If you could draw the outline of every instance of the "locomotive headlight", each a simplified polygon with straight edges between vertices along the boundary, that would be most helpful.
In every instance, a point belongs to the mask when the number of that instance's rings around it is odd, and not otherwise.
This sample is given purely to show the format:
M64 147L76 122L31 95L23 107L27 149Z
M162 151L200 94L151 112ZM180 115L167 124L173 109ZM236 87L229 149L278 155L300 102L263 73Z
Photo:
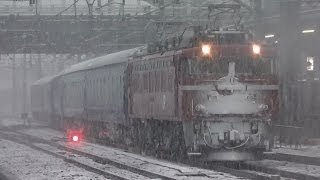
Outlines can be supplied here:
M252 50L254 55L260 55L261 51L261 47L259 45L255 44L252 45Z
M201 48L203 55L208 56L211 54L211 46L208 44L203 44Z

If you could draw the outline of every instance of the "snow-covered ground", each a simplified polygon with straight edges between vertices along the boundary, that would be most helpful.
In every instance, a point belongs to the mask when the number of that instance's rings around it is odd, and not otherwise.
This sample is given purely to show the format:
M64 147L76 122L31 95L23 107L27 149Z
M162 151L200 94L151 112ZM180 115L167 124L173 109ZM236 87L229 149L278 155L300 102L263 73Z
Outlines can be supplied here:
M22 126L27 126L28 124L26 120L24 123L24 120L19 118L0 118L0 127L5 127ZM41 123L33 121L29 122L32 123L29 125L34 126L46 126L46 124Z
M174 177L178 179L187 179L189 174L196 175L193 179L207 179L208 177L220 179L240 179L228 174L191 167L185 165L163 161L150 157L142 156L126 152L120 149L112 148L88 142L81 142L81 145L70 147L80 151L92 154L101 157L123 163L143 169L161 174L165 174L171 177ZM320 166L309 165L290 162L269 160L265 160L261 161L253 162L253 164L271 168L291 172L297 172L314 176L320 178ZM65 141L64 133L48 128L34 128L30 128L20 129L19 131L30 135L40 137L43 139L56 142L62 145L69 146L71 145ZM283 148L274 149L274 152L298 155L303 156L320 157L320 146L304 146L298 150L293 149ZM12 124L16 126L19 122L4 120L3 119L2 124L8 125ZM198 176L201 174L206 174L206 177Z
M123 150L104 146L87 142L81 142L79 145L70 147L78 150L122 163L137 167L141 169L175 178L176 179L192 179L196 180L217 179L224 179L228 180L243 179L229 174L192 167L187 166L182 164L178 164L165 161L158 160L151 157L142 157L142 156L126 152ZM26 175L26 179L34 179L34 177L41 177L38 179L44 179L44 177L56 177L52 179L62 179L65 177L71 179L76 175L80 176L73 179L79 179L91 175L90 173L76 173L78 168L72 166L61 160L20 145L7 141L1 140L7 143L9 148L5 151L0 151L0 169L6 165L8 166L6 170L15 175L22 176ZM30 135L39 137L46 140L53 141L66 146L70 146L70 143L66 142L64 133L52 129L36 127L35 126L30 128L19 128L19 131ZM0 122L0 127L23 125L23 121L18 119L5 119ZM18 168L17 171L15 164L19 164L19 160L24 162L20 164L25 168ZM16 152L7 156L5 155L14 150L12 149L17 149ZM101 176L92 176L95 178L99 179ZM70 170L71 174L66 173ZM59 166L56 169L55 166ZM61 171L61 173L56 173Z
M158 160L151 157L143 157L139 155L128 153L122 150L91 143L87 142L81 142L81 145L71 147L81 151L119 162L143 169L148 171L155 172L159 174L164 174L170 177L173 177L177 179L190 179L190 174L194 180L202 180L215 178L218 179L234 180L235 179L243 179L229 174L207 170L188 166L180 164L175 164L170 162ZM69 146L71 145L63 140L64 134L60 132L50 129L46 128L36 129L27 129L21 130L19 131L33 136L37 136L47 140L56 141L62 145Z
M298 149L286 148L287 147L273 149L273 152L286 154L302 156L306 156L320 158L320 145L311 145L309 146L302 146L302 147Z
M320 179L320 166L318 166L303 164L291 162L283 161L267 160L264 160L260 161L248 162L248 164L264 167L265 167L278 170L283 171L294 173L298 173L307 175L315 177Z
M86 180L90 179L94 180L101 179L107 179L103 176L101 176L94 173L88 172L82 169L72 165L62 160L30 148L26 146L2 139L0 139L0 168L1 172L7 174L17 180L58 180L71 180L75 179L80 180Z
M12 126L23 125L24 123L22 119L14 118L3 118L5 119L0 119L0 127L7 127Z

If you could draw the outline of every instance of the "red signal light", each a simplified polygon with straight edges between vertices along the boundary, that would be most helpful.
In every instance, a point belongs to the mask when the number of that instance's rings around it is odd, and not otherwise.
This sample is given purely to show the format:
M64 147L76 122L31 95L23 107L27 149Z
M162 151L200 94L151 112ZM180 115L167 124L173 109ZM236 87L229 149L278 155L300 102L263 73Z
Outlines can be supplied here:
M79 141L79 137L77 135L73 135L72 138L73 143L74 142L78 142Z
M69 141L68 139L69 142L76 143L80 142L80 141L82 138L82 131L80 130L67 130L68 137Z

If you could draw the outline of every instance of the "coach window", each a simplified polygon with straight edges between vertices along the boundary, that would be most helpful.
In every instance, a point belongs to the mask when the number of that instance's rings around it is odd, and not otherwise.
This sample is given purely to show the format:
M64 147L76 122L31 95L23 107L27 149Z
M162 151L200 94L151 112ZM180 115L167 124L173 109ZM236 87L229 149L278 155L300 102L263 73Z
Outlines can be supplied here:
M134 78L132 82L132 83L134 87L134 92L139 93L140 93L141 89L141 84L143 83L139 81L139 73L135 73Z
M138 91L139 93L143 93L144 89L143 77L143 73L141 72L139 73L137 79L138 77L137 81L138 79L138 85L139 83L138 87Z
M95 103L96 101L96 94L97 96L96 89L97 91L96 84L96 79L93 79L92 83L93 82L92 88L93 92L92 90L93 95L93 99Z
M153 85L152 72L149 71L148 73L149 85L149 93L151 93L153 89L152 87Z
M143 93L144 89L143 74L144 73L139 73L137 77L138 91L139 93ZM140 75L142 77L140 80Z
M156 62L152 62L151 66L151 70L152 68L154 70L156 66L155 65Z
M100 99L100 104L102 104L103 96L103 89L104 81L102 76L100 79L100 89L99 87L100 91L100 98L99 101Z
M161 73L161 80L162 80L161 84L161 88L162 92L166 92L167 90L167 76L168 78L166 70L163 70Z
M97 101L99 105L100 104L101 98L101 88L102 82L100 76L97 80L98 84L97 88L98 94L97 99L98 97Z
M160 74L158 70L153 72L155 73L155 92L159 92L160 90Z
M143 93L148 92L148 73L147 72L143 72L143 92L145 92Z
M115 96L114 98L115 92L115 87L114 82L114 78L112 75L111 80L111 89L112 87L111 96L112 94L111 99L112 99L111 102L114 103L115 101Z
M96 81L98 81L97 92L98 90L98 97L97 101L99 105L101 104L102 94L101 95L102 89L102 79L100 78Z
M153 90L151 91L156 92L156 85L157 83L156 72L154 69L152 73L152 77L153 87L152 85Z
M96 82L96 86L95 87L97 96L96 94L96 98L98 98L96 100L96 104L99 104L100 103L101 93L100 95L101 87L101 82L100 77L97 77Z
M172 69L170 68L169 67L169 71L168 75L169 73L168 80L168 89L169 91L173 91L174 83L174 73Z
M97 79L94 79L93 83L94 82L93 88L94 92L94 101L96 104L97 98L97 93L98 95L97 91L98 87L97 89Z
M119 95L119 99L121 99L123 91L123 84L122 86L123 80L123 78L120 74L119 79L119 93L120 91Z
M90 79L89 86L90 93L90 97L93 97L93 92L94 94L93 89L93 81L94 80Z

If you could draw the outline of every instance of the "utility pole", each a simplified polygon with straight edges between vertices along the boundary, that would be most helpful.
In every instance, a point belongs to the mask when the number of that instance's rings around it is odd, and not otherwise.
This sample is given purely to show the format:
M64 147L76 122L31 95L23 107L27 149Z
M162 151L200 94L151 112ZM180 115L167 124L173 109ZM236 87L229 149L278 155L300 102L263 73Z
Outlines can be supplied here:
M190 20L192 17L191 18L192 5L191 7L192 0L188 0L187 3L188 1L187 8L187 16Z
M299 16L300 4L299 0L281 0L280 5L280 35L281 39L279 43L280 43L280 72L281 94L281 117L281 122L285 124L291 125L296 119L294 111L293 92L293 88L296 81L297 76L301 70L299 60L299 43L300 30L298 29L299 21Z
M16 98L17 94L16 81L16 65L15 58L15 54L14 52L12 59L12 93L11 91L12 95L11 93L12 97L12 115L15 115L16 111Z
M125 0L122 0L122 6L121 4L122 9L121 7L122 13L121 11L122 19L123 21L124 19L124 14L125 16L124 12L125 13L124 7L125 9Z
M39 51L37 61L37 78L40 79L41 79L42 75L42 70L41 55Z
M27 66L26 68L27 64L26 65L27 57L26 50L24 47L23 56L23 61L22 68L23 68L22 72L23 70L22 77L23 75L22 79L23 83L22 81L23 88L22 86L22 94L23 98L22 96L23 103L22 114L26 114L27 112Z
M77 18L77 5L76 7L77 0L74 0L74 17Z
M89 17L92 18L93 12L93 5L95 1L96 0L86 0L88 6L89 12Z
M255 27L254 38L257 39L261 39L263 37L262 26L262 0L254 0L253 6L255 17Z
M108 5L107 12L109 15L112 11L112 8L111 3L114 1L112 0L108 0ZM120 13L120 12L119 11L119 13Z
M160 17L163 21L164 19L164 13L165 15L164 10L165 12L164 4L164 0L159 0L160 16Z
M36 15L39 15L38 2L40 0L35 0L36 11Z

